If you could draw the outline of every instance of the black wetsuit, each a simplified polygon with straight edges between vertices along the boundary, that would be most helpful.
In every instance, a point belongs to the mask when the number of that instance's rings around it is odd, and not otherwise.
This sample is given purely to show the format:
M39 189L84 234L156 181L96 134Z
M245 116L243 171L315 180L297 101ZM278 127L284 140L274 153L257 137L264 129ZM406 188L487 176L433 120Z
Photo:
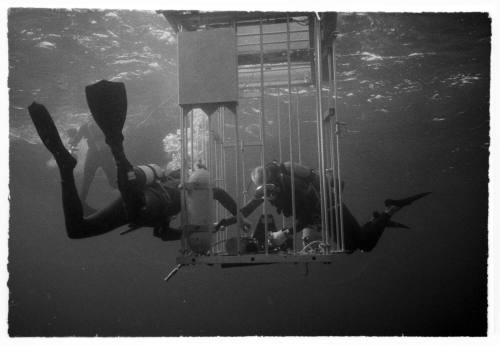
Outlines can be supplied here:
M181 236L181 231L169 228L170 220L181 211L181 202L179 185L180 179L179 171L175 171L147 186L143 185L137 177L137 170L127 160L124 153L122 140L112 140L108 142L116 164L118 186L121 196L110 204L87 217L83 216L82 204L76 189L73 172L76 162L63 146L54 155L60 169L63 199L63 206L68 237L75 239L90 237L106 233L127 224L133 227L140 227L145 226L154 228L154 235L160 237L164 240L178 240ZM236 202L227 192L219 188L213 188L213 198L218 201L230 212L235 216L237 209Z
M318 190L320 185L316 186L316 180L317 176L311 171L310 177L295 177L294 181L295 189L296 218L298 223L297 227L301 229L309 225L317 224L321 219L318 213L320 210ZM292 187L289 162L273 167L275 170L268 179L268 183L272 183L279 188L279 192L270 202L276 209L279 214L283 213L287 218L293 215L292 200ZM241 208L241 212L245 217L249 215L264 202L263 198L254 196L246 205ZM271 165L275 165L273 162Z
M181 193L179 187L179 181L176 177L172 177L175 173L170 175L165 179L148 186L139 187L135 186L127 187L127 192L121 191L123 195L106 207L87 217L83 217L80 201L75 193L75 187L70 176L62 181L63 193L63 204L67 233L70 238L85 238L106 233L126 224L135 227L154 227L154 235L160 237L164 240L178 240L181 235L180 231L169 227L170 221L181 211ZM230 212L234 215L237 208L236 203L230 195L220 188L213 188L213 198L218 201Z
M314 170L310 170L310 176L294 176L297 230L301 230L312 226L321 227L321 209L319 176ZM370 251L376 245L382 234L390 217L388 214L382 213L376 218L368 222L361 226L344 203L342 208L344 228L344 243L346 251L353 251L357 250ZM289 217L293 215L291 194L292 188L290 162L280 164L278 163L271 163L266 166L268 173L268 182L278 187L278 192L270 202L277 210L277 212ZM262 197L254 197L254 198L241 208L241 213L246 217L265 201ZM307 167L294 164L297 167L301 167L305 169ZM326 179L331 182L330 178Z

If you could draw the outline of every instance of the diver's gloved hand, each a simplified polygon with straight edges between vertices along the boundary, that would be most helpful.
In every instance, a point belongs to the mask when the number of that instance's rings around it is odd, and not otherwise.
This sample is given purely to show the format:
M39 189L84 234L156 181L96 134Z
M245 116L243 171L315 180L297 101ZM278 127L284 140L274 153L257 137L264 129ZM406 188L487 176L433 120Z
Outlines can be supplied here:
M230 218L223 219L218 222L214 224L214 229L217 231L224 227L226 227L234 224L237 222L239 226L243 231L247 233L248 232L252 229L252 223L247 219L240 213L237 220L234 216Z
M291 231L290 229L286 228L274 232L270 232L269 235L269 242L271 246L275 246L278 247L284 244L287 240L289 238L292 236Z

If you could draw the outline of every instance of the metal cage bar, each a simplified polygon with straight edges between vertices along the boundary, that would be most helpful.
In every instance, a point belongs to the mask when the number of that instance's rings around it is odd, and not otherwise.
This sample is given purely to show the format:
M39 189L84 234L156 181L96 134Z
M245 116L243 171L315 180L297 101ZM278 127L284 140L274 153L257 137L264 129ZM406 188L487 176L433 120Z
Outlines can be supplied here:
M264 201L262 209L265 216L267 219L267 176L265 167L266 163L266 159L265 150L266 152L265 125L266 122L265 117L265 105L264 98L265 94L264 87L264 62L263 39L263 22L262 17L259 21L260 45L260 91L261 93L260 104L261 124L260 133L262 145L261 150L261 165L263 169ZM268 239L269 233L268 224L266 221L264 224L264 239ZM269 248L268 243L269 242L265 241L265 252L266 256L269 252Z
M298 163L302 165L301 145L301 133L300 114L300 95L299 90L297 87L296 98L296 111L297 115L296 119L297 125L297 135L299 139L298 144Z
M323 242L328 243L328 236L326 218L326 196L325 173L325 166L324 139L323 118L322 95L322 73L321 58L322 54L321 43L320 20L315 17L314 22L315 50L316 70L316 100L317 104L316 108L317 114L316 114L318 138L318 160L319 166L318 168L320 180L320 186L321 222Z
M332 220L332 227L335 226L334 238L333 239L336 244L336 250L342 250L340 232L340 218L339 213L342 209L341 204L339 204L339 195L341 187L341 183L337 178L336 152L335 143L335 138L336 134L335 127L335 113L336 111L334 102L334 98L336 97L334 89L334 76L332 55L329 53L328 58L329 82L330 86L329 93L329 107L330 107L328 119L329 127L329 133L330 137L329 139L331 178L333 185L333 197L331 192L329 195L330 200L329 209L329 213Z
M237 110L234 114L235 128L235 175L236 197L237 205L240 205L241 201L240 193L241 189L241 183L239 178L240 158L240 154L239 145L240 141L239 128L238 113ZM239 229L236 236L237 240L237 253L240 254L241 252L241 247L240 234ZM239 217L239 212L240 214L239 208L237 208L236 214L237 220Z
M333 84L333 91L334 99L333 97L334 106L335 114L334 112L335 122L335 143L336 151L335 155L336 159L336 170L337 174L336 178L338 186L338 192L339 208L343 208L343 202L341 185L342 181L341 179L340 160L340 128L339 115L337 109L337 94L336 51L336 36L332 40L332 68L333 76L332 74ZM343 218L343 212L339 212L340 234L340 251L345 251L344 225Z
M180 117L180 131L181 153L181 175L180 179L181 197L181 226L187 225L186 203L185 194L186 174L187 176L186 167L185 157L186 145L186 133L185 118L188 112L185 108L181 108ZM185 254L187 250L186 235L185 229L183 229L181 240L181 253Z
M290 45L290 34L289 17L287 13L287 19L286 23L287 29L287 52L288 74L288 113L289 135L289 150L291 177L291 187L292 191L291 195L292 203L292 212L293 228L292 226L293 241L292 245L294 255L297 251L296 242L297 225L296 218L296 205L295 172L293 154L292 127L292 102L291 79L291 68Z

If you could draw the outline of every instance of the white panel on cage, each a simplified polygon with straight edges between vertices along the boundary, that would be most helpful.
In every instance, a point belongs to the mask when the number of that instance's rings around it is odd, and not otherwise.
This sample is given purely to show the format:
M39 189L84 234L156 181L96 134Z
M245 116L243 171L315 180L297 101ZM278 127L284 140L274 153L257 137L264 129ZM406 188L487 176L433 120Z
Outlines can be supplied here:
M236 38L233 29L216 29L218 30L187 32L180 32L178 36L179 40L179 104L184 105L230 102L236 102L238 97L237 82Z

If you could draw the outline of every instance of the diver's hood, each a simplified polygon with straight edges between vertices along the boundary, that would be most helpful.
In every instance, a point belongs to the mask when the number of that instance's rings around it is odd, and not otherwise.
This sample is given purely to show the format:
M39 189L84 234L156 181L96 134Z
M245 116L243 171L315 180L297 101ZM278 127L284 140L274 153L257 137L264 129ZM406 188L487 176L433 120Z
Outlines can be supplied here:
M266 183L275 182L279 175L281 169L279 164L275 160L265 166L266 179ZM253 183L257 186L262 186L264 183L264 169L261 165L252 170L251 175L251 179Z

